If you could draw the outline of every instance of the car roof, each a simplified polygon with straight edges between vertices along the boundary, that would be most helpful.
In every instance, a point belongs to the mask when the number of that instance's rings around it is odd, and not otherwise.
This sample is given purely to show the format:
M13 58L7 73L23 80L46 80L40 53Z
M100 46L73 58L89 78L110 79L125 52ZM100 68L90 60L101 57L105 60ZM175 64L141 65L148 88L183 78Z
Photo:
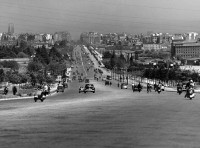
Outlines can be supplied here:
M90 83L86 83L88 84L84 84L87 85L94 85Z

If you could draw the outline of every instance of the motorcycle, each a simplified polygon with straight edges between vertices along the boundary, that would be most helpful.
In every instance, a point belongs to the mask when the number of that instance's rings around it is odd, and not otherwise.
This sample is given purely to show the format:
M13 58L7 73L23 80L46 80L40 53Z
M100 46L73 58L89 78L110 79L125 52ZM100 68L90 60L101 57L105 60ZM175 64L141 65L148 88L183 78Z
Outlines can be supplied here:
M46 99L46 94L45 96L44 92L41 92L41 94L35 94L34 96L34 100L36 103L38 99L39 100L42 102Z
M157 91L159 95L161 91L162 91L160 86L159 88L158 86Z
M139 86L138 91L141 92L142 90L141 86L140 88Z
M182 87L178 87L177 89L177 93L180 95L182 92Z
M7 86L5 89L4 87L4 95L7 95L8 91L8 90Z
M195 96L194 89L193 88L189 88L187 91L187 95L186 93L187 99L188 97L191 101Z

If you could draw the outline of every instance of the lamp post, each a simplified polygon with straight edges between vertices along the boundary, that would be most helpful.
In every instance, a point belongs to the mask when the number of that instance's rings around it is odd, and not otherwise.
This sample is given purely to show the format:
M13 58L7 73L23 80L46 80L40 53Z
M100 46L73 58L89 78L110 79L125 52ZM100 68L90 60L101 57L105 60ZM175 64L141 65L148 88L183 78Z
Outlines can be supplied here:
M128 69L126 67L126 71L127 75L126 77L127 81L127 85L128 83Z
M122 68L120 68L120 83L122 80Z

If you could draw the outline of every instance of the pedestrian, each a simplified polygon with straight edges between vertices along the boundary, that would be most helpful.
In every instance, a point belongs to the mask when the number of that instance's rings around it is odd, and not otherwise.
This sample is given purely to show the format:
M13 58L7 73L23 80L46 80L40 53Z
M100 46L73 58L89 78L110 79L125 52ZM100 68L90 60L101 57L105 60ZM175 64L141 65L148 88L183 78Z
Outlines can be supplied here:
M51 91L50 85L49 83L48 88L48 93L50 96L50 89Z
M139 93L142 89L142 86L140 82L139 81L138 87L137 85L138 88Z
M8 91L8 87L6 85L4 88L4 95L7 95Z
M46 96L48 93L48 87L46 83L43 88L44 95Z
M154 87L155 93L157 90L157 85L158 84L154 83Z
M110 84L111 87L112 83L111 80L109 84Z
M132 90L134 93L135 86L134 82L133 84L132 82Z
M16 95L17 91L17 90L16 86L13 86L12 91L13 91L13 95Z
M151 92L151 86L148 82L147 85L147 93Z
M118 88L120 86L119 82L118 84Z

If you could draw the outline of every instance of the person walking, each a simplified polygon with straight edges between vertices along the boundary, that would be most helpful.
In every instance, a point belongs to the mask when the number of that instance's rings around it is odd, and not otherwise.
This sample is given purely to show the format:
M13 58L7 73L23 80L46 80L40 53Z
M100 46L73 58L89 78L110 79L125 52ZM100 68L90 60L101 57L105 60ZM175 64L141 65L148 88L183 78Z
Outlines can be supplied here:
M132 90L134 93L135 86L134 82L133 84L132 82Z
M13 91L13 95L16 95L17 91L17 90L16 86L13 86L12 91Z
M151 87L149 83L147 83L147 93L151 92Z
M4 95L7 95L8 91L8 87L6 85L4 88Z

